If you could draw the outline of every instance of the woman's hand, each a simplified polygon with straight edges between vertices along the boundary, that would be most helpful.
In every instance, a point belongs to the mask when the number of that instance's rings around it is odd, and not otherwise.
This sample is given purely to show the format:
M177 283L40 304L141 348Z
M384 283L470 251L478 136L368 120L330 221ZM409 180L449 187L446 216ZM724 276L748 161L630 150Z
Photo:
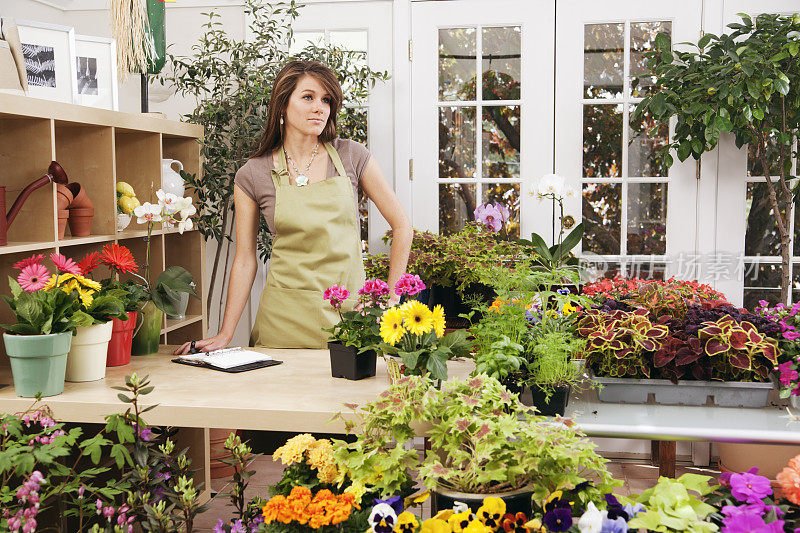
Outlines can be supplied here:
M389 298L386 305L387 308L392 307L400 303L400 295L392 294Z
M208 352L226 347L230 341L230 338L221 334L215 336L197 341L194 341L195 349L204 352ZM173 352L174 355L182 355L190 353L192 342L186 342Z

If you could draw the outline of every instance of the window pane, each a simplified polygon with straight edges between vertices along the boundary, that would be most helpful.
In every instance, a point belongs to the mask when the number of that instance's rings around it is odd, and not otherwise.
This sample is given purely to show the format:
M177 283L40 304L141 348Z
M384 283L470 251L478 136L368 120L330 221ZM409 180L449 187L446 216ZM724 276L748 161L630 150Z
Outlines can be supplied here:
M584 93L586 98L615 98L622 97L623 86L624 40L624 24L589 24L584 27Z
M656 36L660 33L664 33L671 37L671 22L635 22L631 23L630 79L632 96L639 97L646 96L655 82L655 78L647 67L644 53L653 49Z
M442 107L439 111L439 177L461 179L474 177L475 169L475 107Z
M520 98L521 34L521 28L517 26L504 27L482 28L482 73L483 81L482 100L508 100Z
M303 49L309 44L312 43L318 45L324 44L324 32L304 31L296 31L293 35L293 39L289 47L289 54L291 55L296 54Z
M621 194L621 184L584 183L583 188L582 216L585 230L582 242L583 251L604 255L616 255L621 253L620 243L621 227L620 216Z
M622 165L622 104L617 105L585 105L583 111L583 173L585 177L620 177Z
M627 254L662 255L666 253L667 183L630 183L628 187Z
M746 211L745 255L752 256L760 255L773 256L780 256L780 237L769 202L767 183L751 183L747 184Z
M439 30L439 99L448 101L459 100L474 100L476 96L475 84L476 74L476 28L452 28Z
M456 233L464 227L465 223L474 219L474 213L476 206L476 184L439 183L439 233L445 235Z
M666 264L658 262L633 262L627 264L625 268L625 278L636 278L648 280L653 279L663 280L665 278Z
M520 106L485 106L483 110L483 132L482 139L483 177L489 179L496 179L509 178L520 179Z
M579 260L582 268L582 275L586 277L585 282L590 283L604 278L611 279L621 274L621 266L619 262L615 261L604 261L590 256L589 258L583 257Z
M743 304L744 308L752 312L755 308L760 306L758 302L765 299L772 307L780 301L780 289L751 289L745 288Z
M758 304L758 300L767 300L772 306L780 301L781 265L773 263L746 262L744 266L744 305L747 309L752 311Z
M659 123L653 119L650 113L644 113L635 120L631 120L629 137L628 158L628 177L654 177L666 175L666 170L663 166L663 157L657 152L668 145L669 131L668 123ZM632 115L635 106L631 106L630 110Z
M506 224L506 230L509 235L515 237L519 237L520 219L519 220L520 202L520 183L483 183L483 202L499 203L506 207L510 212L509 220Z

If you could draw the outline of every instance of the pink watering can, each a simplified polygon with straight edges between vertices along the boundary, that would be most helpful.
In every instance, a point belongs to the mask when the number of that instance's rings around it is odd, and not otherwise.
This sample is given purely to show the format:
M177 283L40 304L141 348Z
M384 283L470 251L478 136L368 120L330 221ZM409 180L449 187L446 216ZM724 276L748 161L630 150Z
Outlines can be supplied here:
M49 183L68 184L68 178L63 168L57 162L53 161L48 168L48 173L24 188L11 207L7 214L5 198L6 186L0 186L0 246L7 246L7 233L9 227L27 199L33 191Z

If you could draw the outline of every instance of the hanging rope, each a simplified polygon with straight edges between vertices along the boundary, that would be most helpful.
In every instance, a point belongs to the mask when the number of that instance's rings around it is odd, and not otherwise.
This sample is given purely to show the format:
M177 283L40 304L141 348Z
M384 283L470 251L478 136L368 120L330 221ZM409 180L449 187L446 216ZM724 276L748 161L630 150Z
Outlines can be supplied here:
M117 61L119 77L123 82L131 72L147 72L148 61L152 60L155 56L155 50L150 33L149 22L146 5L146 0L111 0L111 13L112 33L117 43Z

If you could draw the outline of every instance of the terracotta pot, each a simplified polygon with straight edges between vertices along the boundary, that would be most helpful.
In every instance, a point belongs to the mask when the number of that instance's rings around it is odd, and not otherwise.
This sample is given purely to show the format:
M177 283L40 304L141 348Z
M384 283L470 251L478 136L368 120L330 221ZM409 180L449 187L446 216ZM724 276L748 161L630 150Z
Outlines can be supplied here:
M108 347L106 367L122 366L130 363L131 355L132 340L138 314L135 310L127 312L128 320L124 321L116 318L112 319L113 325L112 336Z
M59 184L56 185L57 197L57 203L59 211L68 209L74 198L72 191L65 185Z
M227 429L211 428L209 431L210 457L210 475L211 479L217 479L232 476L235 470L233 466L222 462L221 459L231 459L231 453L224 449L224 444L231 432L237 432L237 430Z
M91 225L94 212L94 208L90 207L91 208L73 208L69 209L69 225L72 236L77 237L83 237L91 235Z
M65 185L72 193L74 197L70 205L70 209L79 208L92 208L93 205L87 193L85 188L78 183L72 183Z
M717 447L719 458L719 467L722 472L744 472L753 467L759 467L758 474L768 478L776 495L781 492L780 485L776 479L778 473L788 464L789 460L800 453L800 446L794 445L732 443L718 442Z
M65 235L65 231L67 223L69 216L69 210L65 209L58 209L58 238L59 240L63 239Z

